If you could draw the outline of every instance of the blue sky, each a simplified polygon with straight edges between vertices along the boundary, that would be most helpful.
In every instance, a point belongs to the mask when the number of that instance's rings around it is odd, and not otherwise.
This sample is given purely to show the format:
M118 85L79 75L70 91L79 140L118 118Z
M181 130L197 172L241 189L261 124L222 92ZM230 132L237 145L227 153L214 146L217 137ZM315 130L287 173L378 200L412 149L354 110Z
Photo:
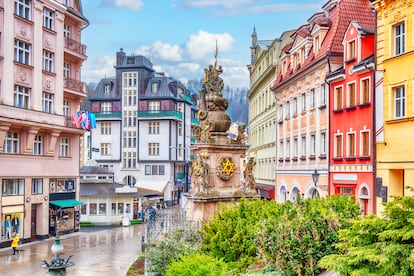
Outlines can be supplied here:
M184 82L194 79L201 79L203 75L203 69L214 62L216 40L218 47L218 62L223 68L222 76L226 85L233 87L249 87L249 74L246 66L250 63L251 35L255 26L258 40L272 40L280 36L284 31L295 29L306 23L313 13L321 11L321 6L328 0L82 0L83 12L91 23L82 33L82 42L87 45L87 53L88 59L84 63L82 69L82 81L87 83L96 82L105 77L114 76L115 54L121 47L127 55L134 54L140 54L149 58L152 62L156 71L163 72L167 75Z

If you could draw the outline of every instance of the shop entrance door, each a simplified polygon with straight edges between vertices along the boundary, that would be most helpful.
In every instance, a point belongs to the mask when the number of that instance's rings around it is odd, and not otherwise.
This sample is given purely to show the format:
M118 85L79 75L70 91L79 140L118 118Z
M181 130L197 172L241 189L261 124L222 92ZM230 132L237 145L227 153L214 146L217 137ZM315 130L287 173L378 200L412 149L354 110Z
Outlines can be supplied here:
M31 209L31 239L34 240L36 239L37 227L36 220L37 222L37 204L32 204Z

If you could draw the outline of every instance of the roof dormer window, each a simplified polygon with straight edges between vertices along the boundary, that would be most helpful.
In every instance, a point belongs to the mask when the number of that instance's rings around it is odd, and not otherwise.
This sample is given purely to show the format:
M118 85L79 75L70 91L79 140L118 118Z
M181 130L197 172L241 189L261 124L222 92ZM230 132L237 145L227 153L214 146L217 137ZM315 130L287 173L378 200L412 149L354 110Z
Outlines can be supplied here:
M104 94L107 95L110 93L110 84L105 84L104 87Z
M151 92L153 93L157 93L159 88L158 82L153 82L151 85Z
M350 61L351 60L355 59L356 57L356 45L355 40L354 40L347 42L347 55L346 60Z
M314 53L315 53L319 52L320 48L320 40L319 35L315 37L314 40L314 46L313 44L314 48Z

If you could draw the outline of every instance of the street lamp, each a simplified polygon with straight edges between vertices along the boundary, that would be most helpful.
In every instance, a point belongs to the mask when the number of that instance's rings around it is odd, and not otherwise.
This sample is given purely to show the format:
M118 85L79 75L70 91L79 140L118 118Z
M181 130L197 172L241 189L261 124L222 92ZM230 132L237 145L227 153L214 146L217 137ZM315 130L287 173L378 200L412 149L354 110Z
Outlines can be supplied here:
M314 185L317 186L317 184L319 177L320 174L318 173L316 169L315 170L313 174L312 172L312 177Z

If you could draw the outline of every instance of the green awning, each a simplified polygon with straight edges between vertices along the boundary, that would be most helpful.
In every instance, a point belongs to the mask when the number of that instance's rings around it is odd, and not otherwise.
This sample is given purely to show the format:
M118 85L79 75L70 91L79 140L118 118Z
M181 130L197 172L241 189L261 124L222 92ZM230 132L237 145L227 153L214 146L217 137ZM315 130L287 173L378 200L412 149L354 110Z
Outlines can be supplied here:
M66 199L68 200L64 200L50 201L50 204L52 204L62 208L71 207L79 205L83 205L86 204L82 202L77 200L71 199Z

